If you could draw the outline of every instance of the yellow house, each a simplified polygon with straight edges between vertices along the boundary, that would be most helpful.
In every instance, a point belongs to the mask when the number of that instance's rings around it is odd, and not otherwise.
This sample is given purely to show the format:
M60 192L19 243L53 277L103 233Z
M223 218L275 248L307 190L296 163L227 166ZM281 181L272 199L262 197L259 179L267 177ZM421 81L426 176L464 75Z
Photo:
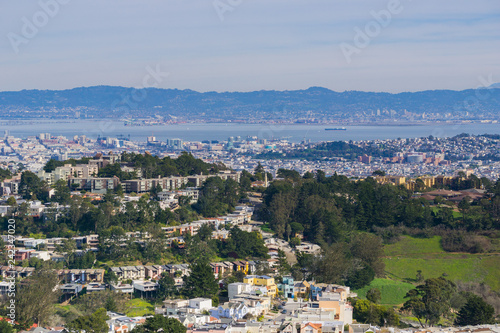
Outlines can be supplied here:
M237 261L233 262L233 270L236 271L241 271L246 274L248 274L249 268L249 263L246 261Z
M306 281L305 280L294 284L294 296L296 297L300 297L305 298L303 297L308 297L310 288L310 284Z
M382 184L392 184L396 186L403 185L405 185L406 181L406 177L402 176L392 176L388 175L386 176L376 176L375 179L378 182Z
M266 287L268 294L268 295L273 297L277 295L277 290L278 290L277 286L273 277L266 276L248 275L244 278L243 282L252 285L257 286L261 286Z

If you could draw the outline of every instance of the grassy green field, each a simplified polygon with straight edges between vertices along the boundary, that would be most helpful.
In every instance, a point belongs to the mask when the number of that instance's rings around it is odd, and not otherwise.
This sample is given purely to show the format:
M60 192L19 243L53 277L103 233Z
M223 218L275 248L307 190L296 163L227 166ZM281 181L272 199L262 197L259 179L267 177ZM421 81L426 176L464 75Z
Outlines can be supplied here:
M452 253L445 252L440 245L440 237L437 236L427 239L404 236L397 243L384 246L386 271L387 279L374 279L370 285L356 291L360 298L365 298L367 291L371 288L378 288L382 294L381 304L391 306L403 304L405 294L417 284L416 277L417 271L421 269L424 279L442 276L444 273L447 279L454 281L485 283L493 290L500 291L500 255L493 253L482 254Z
M408 291L414 288L413 284L393 280L389 279L382 279L378 278L373 280L370 285L363 288L355 291L360 298L366 298L366 294L369 289L374 288L378 288L381 292L382 298L379 304L393 306L398 305L404 302L403 299Z
M73 305L60 305L60 304L55 306L55 310L57 315L63 318L64 318L64 320L68 322L77 318L84 315L85 314L74 307Z
M128 307L129 305L129 310L126 314L127 316L132 317L154 314L154 305L143 299L136 298L131 300L127 302Z
M418 270L421 270L424 278L438 277L444 274L449 279L453 281L473 282L484 283L490 286L494 291L500 291L500 255L496 254L478 254L456 253L448 253L443 250L440 245L440 237L437 236L429 239L421 239L405 236L398 242L384 247L386 257L384 260L388 277L401 281L414 282Z
M417 255L419 256L423 254L434 253L447 253L441 248L440 241L441 237L437 236L430 238L426 239L422 238L415 238L404 236L397 243L384 246L384 251L386 256L404 256Z
M453 217L456 219L461 219L462 217L462 213L461 213L457 211L453 210L452 213ZM438 213L440 210L440 208L438 207L433 207L431 208L434 213Z

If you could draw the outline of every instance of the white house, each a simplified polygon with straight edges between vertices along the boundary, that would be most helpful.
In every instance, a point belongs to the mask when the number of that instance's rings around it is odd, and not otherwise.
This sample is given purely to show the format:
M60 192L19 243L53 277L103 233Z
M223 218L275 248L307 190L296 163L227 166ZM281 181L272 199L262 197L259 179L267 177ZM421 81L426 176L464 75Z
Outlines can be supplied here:
M132 285L130 284L121 284L115 285L111 284L110 288L116 292L129 293L133 293L134 289Z
M28 248L35 248L39 245L41 244L45 244L47 241L43 239L39 239L27 238L25 239L24 240L24 246Z
M223 318L231 318L235 320L242 319L249 311L248 307L242 302L234 303L228 302L223 305L211 310L210 315L218 319Z
M238 283L230 283L228 286L228 296L229 300L233 299L235 296L241 294L245 292L250 292L251 286L250 284L244 283L240 283L236 282Z
M195 309L195 313L201 313L206 310L206 311L210 310L213 306L212 305L212 300L207 298L195 298L189 300L189 308Z
M32 251L30 254L30 258L37 258L44 261L47 261L51 259L51 256L49 252L47 251Z
M155 293L158 287L158 284L153 282L147 281L139 281L135 280L137 281L133 281L133 286L135 291L139 291L143 297L144 293L146 296L150 295L150 296Z

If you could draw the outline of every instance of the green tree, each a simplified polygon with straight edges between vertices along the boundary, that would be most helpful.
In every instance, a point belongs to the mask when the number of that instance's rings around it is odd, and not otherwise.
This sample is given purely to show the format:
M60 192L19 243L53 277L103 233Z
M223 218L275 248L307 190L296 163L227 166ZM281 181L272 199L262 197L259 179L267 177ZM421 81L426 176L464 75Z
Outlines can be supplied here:
M470 201L468 197L464 197L460 202L459 201L458 208L462 215L462 219L463 223L465 223L467 218L467 215L470 209L471 205L470 206Z
M102 290L104 291L99 291L85 294L72 301L76 308L86 315L90 315L95 312L101 308L104 308L109 311L124 312L127 310L127 303L129 296L123 293L118 293L111 290Z
M291 269L291 267L287 260L286 255L286 254L283 250L279 249L278 250L278 272L280 276L283 276L289 273Z
M295 247L301 244L301 239L297 237L292 237L289 242L290 246Z
M262 166L260 162L257 163L259 164L255 167L254 172L255 173L264 173L265 171L264 167Z
M194 263L189 266L191 271L189 276L185 276L184 280L184 284L182 292L187 298L194 298L198 297L213 298L218 292L219 288L215 279L214 275L210 266L205 260L200 260Z
M22 173L19 188L19 193L26 199L33 199L36 197L41 199L45 190L46 185L40 179L36 174L30 171L26 171Z
M400 320L399 316L395 311L393 308L386 308L383 314L384 319L385 323L385 326L394 327L398 327L400 324Z
M359 289L370 284L373 280L375 276L375 273L373 269L369 266L365 264L365 266L360 269L356 269L353 273L350 274L346 282L347 285L354 289Z
M80 332L91 333L106 333L110 330L106 322L109 318L106 313L106 309L101 308L91 315L82 316L72 321L66 325L66 329L70 332L75 332L82 333Z
M109 269L105 271L104 278L104 282L110 284L116 284L118 281L118 277L114 272Z
M157 299L162 301L166 298L171 297L178 294L178 291L173 278L168 275L168 273L164 272L163 272L159 281L158 282Z
M415 182L415 191L419 192L423 191L426 187L425 184L422 179L418 178L417 178Z
M55 189L55 193L53 197L52 196L52 201L57 202L61 204L65 204L69 203L71 197L71 193L69 188L67 182L62 179L61 179L56 182L56 183L54 187Z
M372 288L368 290L366 294L366 298L373 303L379 303L381 299L381 293L379 289L377 288Z
M185 333L187 329L181 322L174 318L168 318L161 315L155 315L152 317L147 318L144 324L135 327L130 333L155 333L160 331L167 333Z
M494 309L491 305L484 301L484 299L476 295L472 294L468 298L467 302L460 310L456 319L455 324L461 326L475 325L488 324L495 324L494 315Z
M446 314L450 311L452 297L455 293L456 287L454 283L442 277L424 280L424 284L418 286L414 289L410 290L405 297L408 299L403 306L403 310L411 311L418 320L422 327L425 325L433 325L440 321L441 316Z
M369 323L375 325L386 326L390 326L394 327L399 325L399 317L395 311L391 308L387 308L369 301L370 300L354 300L354 318L359 322Z
M64 166L65 162L63 161L58 161L54 159L50 159L46 164L43 169L44 171L49 173L53 171L58 167Z
M298 234L302 233L304 230L304 229L303 225L297 222L293 222L289 224L291 225L292 233L295 237Z
M24 280L23 284L19 284L18 290L16 294L16 319L22 327L28 327L34 323L41 325L45 324L53 309L53 305L57 302L58 298L57 279L56 273L52 270L43 268L35 270L33 274Z
M63 240L61 245L57 244L55 250L60 253L64 254L66 263L69 268L70 262L72 262L75 255L76 248L76 241L73 239L63 239Z
M386 174L386 172L382 170L377 170L373 171L372 175L375 176L385 176Z
M16 199L12 196L10 196L7 200L6 204L10 206L16 206L17 204L17 203Z
M354 257L359 259L367 265L371 267L377 276L383 276L385 269L385 265L382 259L384 255L382 239L374 234L364 233L357 233L353 238L350 244L351 252Z
M239 191L239 186L237 182L231 179L223 180L219 177L210 177L204 183L200 191L200 196L198 202L192 206L199 214L208 217L213 217L224 214L234 209L240 198Z
M354 305L354 317L357 321L361 322L368 323L375 325L383 325L384 321L383 320L384 308L371 302L368 300L357 300Z
M301 177L300 173L294 170L278 169L277 176L282 178L289 179L295 182L299 181L301 178Z
M260 234L256 232L247 232L240 229L240 228L236 226L232 228L231 227L230 236L226 241L222 243L222 248L221 255L239 258L247 258L251 257L258 258L268 258L268 250Z
M0 332L5 333L15 333L14 330L13 326L5 320L0 320Z
M314 277L319 283L335 283L339 284L345 282L346 274L350 269L351 263L347 255L348 249L345 243L335 243L325 248L321 256L303 255L298 256L299 263L304 266L307 277L310 275Z
M417 282L422 282L424 279L422 272L422 270L417 270L416 278Z
M198 232L195 237L196 238L197 237L202 241L207 241L211 239L212 234L214 230L213 226L207 223L205 224L204 224L199 228Z
M7 178L10 178L12 175L9 169L6 169L0 168L0 181L2 181Z

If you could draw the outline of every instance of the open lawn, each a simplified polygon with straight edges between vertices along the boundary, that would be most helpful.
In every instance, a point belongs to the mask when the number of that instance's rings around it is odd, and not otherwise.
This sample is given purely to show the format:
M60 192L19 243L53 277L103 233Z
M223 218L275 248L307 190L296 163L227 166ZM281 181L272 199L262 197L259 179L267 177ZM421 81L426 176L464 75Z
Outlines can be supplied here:
M453 281L473 282L484 283L490 286L494 291L500 291L500 254L494 254L446 253L441 247L439 243L440 237L437 236L429 239L422 239L405 236L402 240L394 244L386 245L384 249L386 256L384 260L387 274L390 278L408 282L415 282L417 270L421 270L424 278L438 277L444 274L449 279Z
M462 217L462 213L458 212L460 211L453 210L452 212L453 218L457 219L461 219ZM441 208L435 206L431 208L434 213L438 213L439 212Z
M132 317L148 315L153 315L154 313L154 305L151 303L143 299L136 298L131 300L127 302L127 306L129 306L129 310L126 314L127 316Z
M383 279L377 278L372 281L369 286L367 286L361 289L355 290L359 298L366 298L366 294L369 289L374 288L378 288L381 292L382 298L380 304L384 305L395 306L403 303L405 301L403 299L408 291L414 288L413 284L393 280L389 279Z
M437 236L428 239L424 238L415 238L404 236L397 243L386 245L384 247L384 252L386 256L402 256L419 255L433 253L446 253L442 248L440 242L441 237Z

